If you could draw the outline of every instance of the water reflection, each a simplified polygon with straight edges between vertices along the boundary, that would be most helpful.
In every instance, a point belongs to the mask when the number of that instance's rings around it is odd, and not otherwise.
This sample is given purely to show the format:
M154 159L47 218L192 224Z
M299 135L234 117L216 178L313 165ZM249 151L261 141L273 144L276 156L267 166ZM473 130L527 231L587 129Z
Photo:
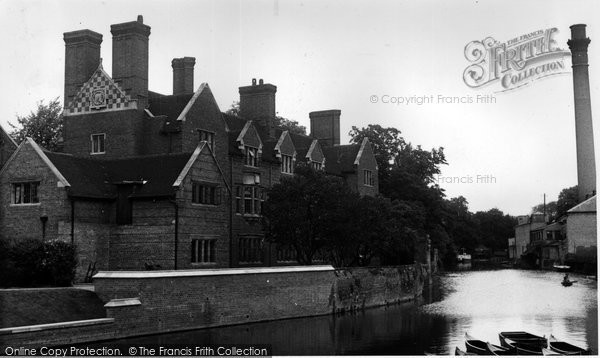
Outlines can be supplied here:
M497 271L485 271L463 272L447 274L441 281L442 300L420 307L425 314L444 316L450 322L456 321L457 324L452 326L445 346L433 347L439 352L452 350L454 346L464 347L463 333L467 332L485 341L498 342L498 331L522 330L541 335L553 334L558 338L583 347L589 347L597 353L597 281L581 276L571 276L579 282L571 287L559 285L563 275L555 272L539 271L501 270Z
M498 332L504 330L523 330L542 335L551 333L560 338L577 345L590 347L597 353L597 282L583 277L571 277L580 282L566 289L560 285L561 274L549 272L502 270L498 271L478 271L449 273L440 278L437 286L425 291L424 302L403 304L367 310L363 312L341 316L326 316L294 319L158 335L113 341L111 345L187 344L202 345L237 344L271 344L274 355L421 355L425 352L449 355L457 345L464 349L464 335L466 331L480 339L498 342Z

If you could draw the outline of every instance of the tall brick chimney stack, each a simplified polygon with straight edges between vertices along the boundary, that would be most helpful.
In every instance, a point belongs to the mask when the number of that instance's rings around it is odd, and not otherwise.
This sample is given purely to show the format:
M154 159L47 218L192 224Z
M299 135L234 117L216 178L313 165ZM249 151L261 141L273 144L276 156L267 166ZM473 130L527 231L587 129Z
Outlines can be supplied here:
M275 121L276 112L275 107L275 96L277 89L277 87L271 84L265 84L261 78L258 84L256 83L256 79L252 79L252 86L239 87L240 101L240 113L243 118L247 120L252 120L257 122L269 131L269 137L274 137Z
M577 24L571 26L571 39L567 41L572 54L575 119L576 135L578 182L578 198L581 202L595 193L596 185L596 177L593 132L588 66L588 55L587 51L590 39L586 37L586 24Z
M83 84L89 79L100 64L100 55L102 39L102 35L88 29L64 33L63 37L65 44L65 74L64 97L64 106L67 106L78 92Z
M194 92L194 75L195 57L184 57L182 58L176 58L172 60L173 76L173 95L189 94Z
M135 100L138 99L138 108L144 109L147 105L148 91L148 65L149 61L148 46L149 37L151 28L143 23L143 17L139 14L136 21L111 25L111 32L113 36L113 59L112 63L113 71L112 78L120 84L121 88Z
M318 139L323 146L335 146L340 144L340 120L341 110L332 109L334 110L313 111L315 112L309 112L311 136Z

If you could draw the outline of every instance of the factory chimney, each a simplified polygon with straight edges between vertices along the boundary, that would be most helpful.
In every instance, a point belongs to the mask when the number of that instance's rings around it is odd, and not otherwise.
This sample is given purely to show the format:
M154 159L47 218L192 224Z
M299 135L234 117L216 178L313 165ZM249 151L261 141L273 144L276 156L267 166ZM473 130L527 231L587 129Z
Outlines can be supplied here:
M571 39L567 42L572 54L575 119L577 156L578 188L578 198L580 202L595 194L596 184L596 176L594 150L593 131L588 66L588 46L591 40L586 37L586 24L577 24L571 26Z

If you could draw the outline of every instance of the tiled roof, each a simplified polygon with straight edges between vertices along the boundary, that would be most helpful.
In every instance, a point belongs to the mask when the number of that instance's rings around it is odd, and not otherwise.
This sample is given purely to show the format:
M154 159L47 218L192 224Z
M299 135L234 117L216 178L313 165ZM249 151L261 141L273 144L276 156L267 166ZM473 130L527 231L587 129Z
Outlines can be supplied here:
M167 196L173 194L173 184L185 166L191 156L191 153L182 153L128 158L112 160L98 160L75 157L67 154L48 152L44 152L60 172L68 181L71 185L71 195L92 198L104 198L111 199L116 197L116 184L126 182L146 182L140 188L136 190L132 197L150 197Z
M596 195L595 195L590 198L586 200L567 211L568 214L573 213L595 212L597 211L596 202Z
M360 149L360 144L350 144L323 148L323 153L326 159L325 165L325 169L328 173L338 175L355 170L354 163ZM262 155L262 159L266 161L274 162L278 160L275 156L274 149L278 139L282 132L280 128L275 129L275 139L268 138L267 129L256 122L253 123L263 142ZM229 138L229 147L230 153L239 153L236 140L241 130L247 121L242 118L224 113L222 113L230 129ZM298 160L304 160L308 150L313 140L313 137L293 133L289 133L296 148Z
M339 175L343 173L355 171L354 162L358 154L360 147L358 144L351 144L349 145L343 145L323 148L323 153L326 159L325 164L325 170L329 173Z
M158 94L154 94L158 96L149 96L149 111L155 116L166 115L169 120L176 120L187 104L190 100L194 94L171 95L167 96L159 96Z

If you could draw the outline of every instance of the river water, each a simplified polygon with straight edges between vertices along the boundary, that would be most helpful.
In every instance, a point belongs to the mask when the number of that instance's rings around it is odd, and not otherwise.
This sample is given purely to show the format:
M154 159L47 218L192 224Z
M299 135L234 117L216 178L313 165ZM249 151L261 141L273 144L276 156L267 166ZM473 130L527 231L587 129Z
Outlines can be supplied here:
M498 344L498 331L526 331L539 335L553 334L557 338L579 346L591 348L594 353L598 353L597 294L597 281L583 276L571 275L571 280L578 280L573 286L565 288L560 283L563 274L543 271L496 270L492 271L464 271L443 274L419 301L385 307L369 309L353 314L338 316L333 315L265 322L117 340L104 345L154 345L158 344L231 345L247 345L270 344L274 355L422 355L426 352L441 355L453 354L456 346L464 350L464 336L465 332L480 339Z

